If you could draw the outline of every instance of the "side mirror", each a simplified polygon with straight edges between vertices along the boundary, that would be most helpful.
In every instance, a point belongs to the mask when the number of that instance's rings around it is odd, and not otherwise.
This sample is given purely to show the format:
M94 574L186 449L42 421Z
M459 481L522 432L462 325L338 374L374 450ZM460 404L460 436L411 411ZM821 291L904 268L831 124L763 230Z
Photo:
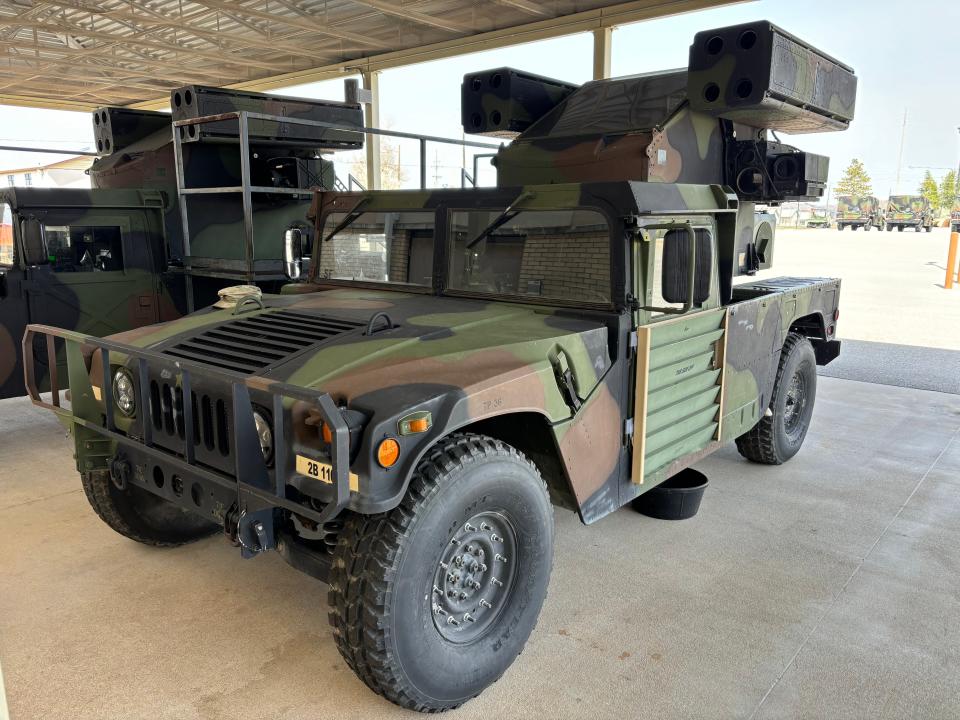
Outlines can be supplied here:
M49 264L49 254L43 225L38 219L32 217L21 220L20 228L24 251L24 260L26 264L32 266Z
M291 280L299 280L302 270L302 262L304 251L304 233L302 229L298 228L290 228L285 231L284 242L284 271L286 276Z
M697 229L693 231L694 237L691 242L690 232L686 229L671 229L664 235L661 285L663 299L670 303L701 304L709 298L712 269L712 241L710 232L705 229ZM693 292L691 292L691 277L693 281ZM692 262L696 267L691 267Z

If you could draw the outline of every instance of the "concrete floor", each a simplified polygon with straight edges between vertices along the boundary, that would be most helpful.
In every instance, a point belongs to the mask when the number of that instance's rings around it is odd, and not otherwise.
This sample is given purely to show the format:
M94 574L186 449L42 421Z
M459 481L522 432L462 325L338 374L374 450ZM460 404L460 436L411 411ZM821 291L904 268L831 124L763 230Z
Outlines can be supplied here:
M589 528L559 509L556 560L549 598L527 649L503 679L450 718L944 718L960 713L960 396L823 377L811 433L800 456L779 469L750 465L729 447L698 465L712 480L698 517L681 523L657 521L624 509ZM0 651L12 718L35 718L384 718L408 715L367 691L339 659L326 623L325 586L292 570L274 555L247 561L218 537L173 551L145 548L114 534L89 510L73 468L68 445L57 423L22 400L0 401Z

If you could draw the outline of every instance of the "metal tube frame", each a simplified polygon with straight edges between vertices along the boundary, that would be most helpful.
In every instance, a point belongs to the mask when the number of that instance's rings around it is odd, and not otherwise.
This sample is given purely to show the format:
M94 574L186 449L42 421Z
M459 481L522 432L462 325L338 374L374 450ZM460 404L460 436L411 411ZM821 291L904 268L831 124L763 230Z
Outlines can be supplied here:
M245 111L234 111L219 114L181 120L172 122L178 196L180 197L184 255L184 269L187 285L188 311L193 311L191 241L187 198L191 195L241 193L243 209L245 262L245 278L249 283L256 280L252 193L302 195L310 190L251 185L249 120L258 120L334 130L355 132L360 135L378 135L417 140L419 145L420 189L427 189L427 143L432 142L487 149L500 149L502 145L366 127L358 127L339 123L300 119ZM186 188L183 158L183 141L179 131L181 127L211 123L232 119L237 119L241 161L241 186ZM493 152L474 156L474 175L477 176L477 157L493 157Z
M285 383L272 383L265 389L262 380L226 370L213 369L198 362L176 359L157 352L50 326L29 325L23 339L24 368L27 391L32 402L120 447L133 449L182 473L237 492L237 506L241 516L250 503L259 507L261 522L264 508L290 511L322 524L336 517L349 502L349 427L329 394ZM286 483L295 473L286 474L287 452L283 441L287 419L283 404L286 399L304 402L314 408L332 431L331 454L333 497L321 511L286 498ZM49 403L41 398L36 379L34 338L45 336L47 357L54 358L56 338L80 348L91 347L101 356L101 397L95 418L78 415L74 407L66 408L61 405L57 362L49 360L50 383L53 394ZM194 451L195 425L190 394L194 377L229 383L234 417L231 440L235 461L234 477L197 465ZM179 454L155 445L150 420L149 372L150 368L168 370L183 395L183 447ZM124 356L122 364L136 378L139 412L142 419L142 439L132 438L116 427L116 407L112 397L111 352ZM270 484L266 463L260 451L249 390L271 394L272 430L275 439L274 482ZM92 388L70 388L75 402L85 392L92 396ZM244 448L253 450L254 454L240 452ZM317 462L326 462L325 458L316 457ZM262 545L256 552L270 547Z

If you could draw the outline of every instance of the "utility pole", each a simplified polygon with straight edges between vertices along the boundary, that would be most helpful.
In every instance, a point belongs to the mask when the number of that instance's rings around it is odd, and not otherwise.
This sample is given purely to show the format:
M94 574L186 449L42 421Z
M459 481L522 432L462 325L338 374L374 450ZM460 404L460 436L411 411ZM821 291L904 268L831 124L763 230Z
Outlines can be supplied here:
M900 187L901 171L905 134L907 122L907 110L905 107L904 111L898 156L896 178L896 190L899 195L900 192Z

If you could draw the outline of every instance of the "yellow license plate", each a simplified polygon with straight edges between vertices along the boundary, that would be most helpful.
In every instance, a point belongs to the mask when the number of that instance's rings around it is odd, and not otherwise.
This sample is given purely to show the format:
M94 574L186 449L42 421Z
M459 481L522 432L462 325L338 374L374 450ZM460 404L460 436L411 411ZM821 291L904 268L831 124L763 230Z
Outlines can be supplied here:
M296 457L296 472L307 477L315 479L325 483L334 484L334 477L332 465L327 463L317 461L298 454ZM359 476L351 472L349 475L349 486L351 491L355 492L359 492Z

